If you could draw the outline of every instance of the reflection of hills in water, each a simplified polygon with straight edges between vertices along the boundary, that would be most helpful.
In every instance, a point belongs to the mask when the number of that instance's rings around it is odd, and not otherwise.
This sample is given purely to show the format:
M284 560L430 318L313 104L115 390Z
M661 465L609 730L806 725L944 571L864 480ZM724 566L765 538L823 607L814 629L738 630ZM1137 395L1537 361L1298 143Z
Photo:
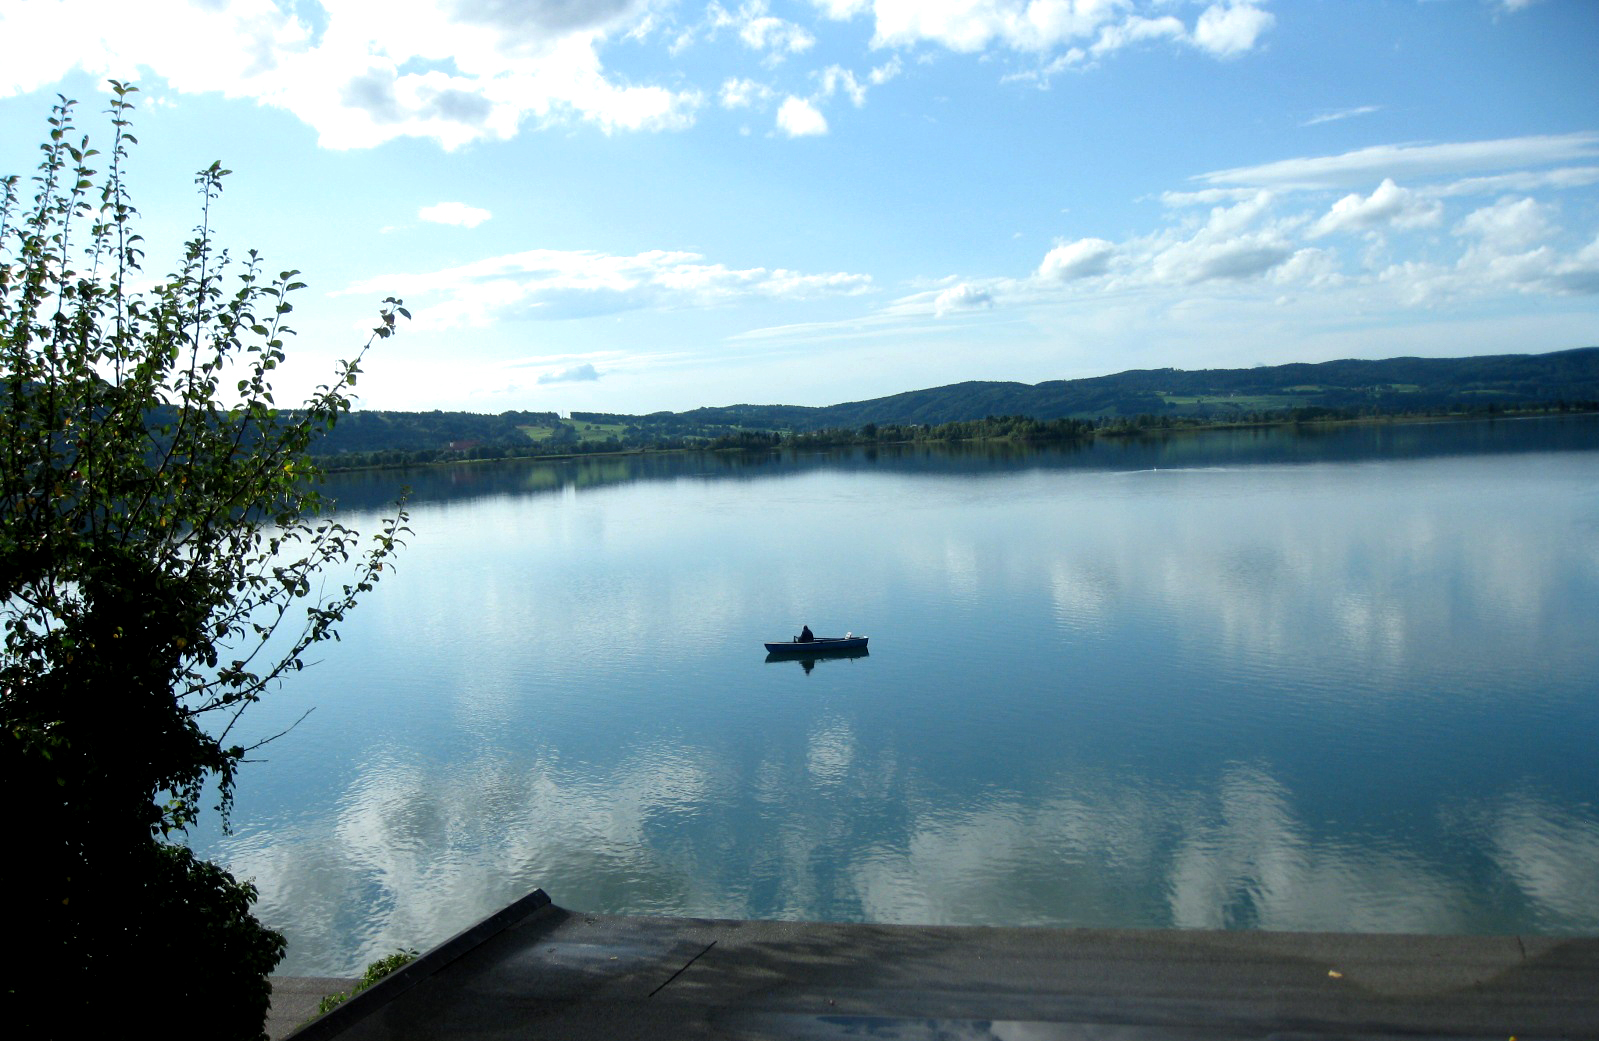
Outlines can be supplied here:
M1589 450L1599 441L1599 416L1574 416L1435 422L1284 426L1198 431L1149 432L1125 437L1105 437L1038 446L999 442L857 446L815 451L649 453L554 460L526 460L342 473L330 477L326 491L345 509L378 510L392 503L400 487L408 485L413 503L580 491L635 481L754 479L792 476L818 469L880 471L967 479L996 477L1031 470L1074 469L1116 471L1359 461L1378 457L1388 460L1470 455Z

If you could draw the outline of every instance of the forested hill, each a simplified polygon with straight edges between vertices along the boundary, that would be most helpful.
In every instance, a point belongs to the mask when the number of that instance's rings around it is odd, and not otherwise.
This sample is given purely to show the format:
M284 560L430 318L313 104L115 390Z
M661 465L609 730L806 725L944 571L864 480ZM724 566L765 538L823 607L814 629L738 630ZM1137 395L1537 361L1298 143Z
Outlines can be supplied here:
M1599 399L1599 346L1538 355L1503 355L1448 359L1399 358L1375 361L1348 360L1235 369L1180 370L1176 369L1132 370L1113 375L1035 384L974 381L817 408L738 405L678 413L681 420L708 424L804 430L859 427L868 423L936 425L1003 415L1025 415L1036 419L1124 417L1146 414L1223 417L1232 414L1309 407L1343 409L1376 406L1395 411L1492 402L1509 407L1522 403Z
M1037 421L1074 421L1093 430L1179 421L1264 422L1294 417L1424 413L1580 405L1591 408L1599 401L1599 346L1535 355L1503 355L1445 359L1403 358L1204 370L1155 369L1036 384L974 381L821 407L744 404L640 415L575 412L565 419L552 412L475 413L358 411L347 416L313 448L318 455L369 456L368 462L399 461L398 457L496 456L639 447L770 443L823 431L862 431L869 440L881 428L921 431L993 417L1024 417Z

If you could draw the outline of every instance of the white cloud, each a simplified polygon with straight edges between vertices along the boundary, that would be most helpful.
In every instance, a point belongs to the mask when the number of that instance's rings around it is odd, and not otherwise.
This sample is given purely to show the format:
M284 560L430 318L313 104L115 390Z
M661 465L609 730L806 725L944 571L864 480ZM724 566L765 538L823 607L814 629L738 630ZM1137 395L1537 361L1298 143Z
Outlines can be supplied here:
M1220 57L1233 57L1252 49L1260 37L1273 23L1273 16L1248 2L1232 2L1227 4L1215 3L1203 12L1196 23L1193 35L1194 41L1201 49Z
M1449 291L1464 292L1483 285L1534 293L1591 295L1599 292L1599 240L1567 256L1546 243L1556 233L1545 206L1530 198L1505 198L1490 206L1479 208L1460 220L1453 233L1472 242L1452 271L1437 273L1428 288L1435 296Z
M1378 230L1386 227L1413 228L1434 225L1441 220L1443 208L1439 202L1420 199L1414 192L1397 186L1392 179L1386 179L1368 196L1352 194L1340 198L1309 232L1312 239L1337 232Z
M1163 231L1116 244L1094 237L1057 245L1043 258L1033 280L1035 293L1054 287L1057 292L1086 278L1109 274L1109 288L1124 289L1190 285L1212 281L1245 281L1276 272L1296 256L1295 231L1306 222L1300 215L1273 219L1271 213L1277 199L1270 192L1258 191L1231 205L1214 207L1202 224L1188 218ZM1311 253L1294 266L1295 271L1315 272L1324 277L1327 258ZM1110 274L1112 260L1116 262L1114 274Z
M1505 186L1575 188L1599 181L1599 168L1583 166L1454 179L1416 189L1384 177L1374 188L1337 195L1223 186L1161 195L1169 208L1164 228L1118 241L1090 238L1055 243L1030 276L977 282L1003 298L1012 311L1071 303L1075 313L1085 300L1130 297L1157 309L1206 300L1282 302L1301 290L1337 291L1357 313L1436 307L1448 301L1489 300L1507 295L1584 296L1599 294L1599 238L1592 227L1567 227L1551 202L1525 195L1506 195L1491 204L1460 211L1456 199ZM1521 139L1493 148L1468 148L1472 162L1505 162L1517 156L1565 154L1590 147L1590 136L1576 135L1564 140ZM878 313L908 321L937 307L934 294L926 293L895 300ZM1405 158L1449 172L1459 166L1449 149L1431 149ZM1408 254L1395 258L1391 233L1444 227L1447 222L1454 234L1414 236L1401 242ZM1319 243L1336 235L1361 235L1364 248L1345 254ZM1203 216L1191 210L1202 203L1210 206ZM1300 185L1297 172L1284 182Z
M728 78L722 85L719 96L722 107L729 109L750 107L770 100L774 95L774 91L768 86L747 78Z
M707 19L713 31L722 28L733 28L743 43L751 49L768 52L775 56L803 53L814 45L815 37L798 24L770 15L767 0L747 0L734 12L730 12L719 3L712 2L707 9Z
M1221 203L1236 203L1252 198L1258 189L1250 188L1211 188L1197 191L1184 192L1172 191L1164 191L1160 197L1163 204L1175 208L1191 206L1211 206Z
M178 91L223 90L233 96L251 93L242 85L272 77L286 57L310 47L310 30L268 0L243 0L231 5L193 5L177 0L152 0L142 7L139 18L127 18L125 8L108 0L70 0L51 3L9 3L0 8L0 40L71 41L70 46L7 47L5 61L0 64L0 96L33 90L64 77L74 66L95 77L138 78L142 68L154 69ZM205 39L205 47L193 47L194 39ZM186 32L173 32L174 25L184 25Z
M994 298L991 292L966 283L962 283L944 290L937 295L934 301L934 313L937 318L957 311L990 308L994 305Z
M373 276L335 295L394 293L413 303L413 326L420 330L489 326L500 320L583 318L645 308L669 309L715 307L753 299L799 300L864 293L872 289L870 276L838 272L812 275L779 268L731 269L689 252L656 250L625 257L593 251L530 250L436 271Z
M1086 238L1056 246L1045 256L1038 270L1038 275L1046 279L1067 282L1104 273L1115 250L1114 244L1100 238Z
M1261 236L1248 236L1237 240L1208 243L1187 243L1162 255L1156 262L1157 273L1172 280L1191 283L1219 279L1246 279L1265 274L1288 260L1293 255L1286 243Z
M1565 293L1589 295L1599 295L1599 235L1566 263L1551 273L1551 283L1556 290Z
M1047 78L1067 66L1144 42L1162 39L1184 42L1216 57L1232 57L1252 49L1274 19L1251 0L1216 3L1201 13L1191 29L1172 13L1164 0L860 0L812 0L825 16L841 20L869 14L874 23L874 47L910 47L929 42L960 53L975 53L993 46L1041 56L1065 50L1041 71L1025 75Z
M837 20L846 20L868 10L871 4L871 0L811 0L812 4L816 7L827 17Z
M872 68L868 75L869 82L874 86L880 86L897 77L902 72L902 66L898 57L894 57L882 65Z
M592 363L584 363L561 370L542 374L537 379L537 384L548 384L566 382L573 382L596 381L603 375L596 369Z
M1182 22L1172 16L1157 18L1129 17L1126 21L1104 26L1088 53L1097 56L1109 53L1139 42L1157 39L1183 39L1188 34Z
M1323 113L1307 120L1300 125L1306 127L1357 117L1381 111L1381 106L1368 105Z
M1465 250L1452 264L1411 260L1393 263L1377 274L1377 280L1397 293L1406 305L1431 306L1443 301L1510 292L1551 296L1599 294L1599 238L1575 252L1565 252L1547 241L1559 235L1547 207L1530 198L1506 198L1468 214L1455 224L1454 235L1467 243Z
M446 201L419 209L418 218L428 222L473 228L490 219L492 215L488 210L470 206L460 202Z
M831 65L813 75L818 81L818 91L806 100L791 96L785 100L778 114L778 127L791 137L825 134L829 127L817 103L843 93L857 109L865 105L869 85L876 86L894 77L901 70L896 58L884 65L871 69L864 82L850 70L838 65Z
M801 53L814 45L815 37L797 25L772 17L752 19L741 30L740 35L746 44L756 49Z
M24 55L10 55L0 73L0 95L34 89L78 67L93 76L160 77L177 93L217 92L287 110L317 130L326 148L370 147L398 137L425 137L452 149L476 140L513 138L525 123L588 122L604 131L677 129L691 125L701 99L696 93L649 85L620 85L603 69L598 50L607 38L642 31L649 19L647 0L603 0L578 6L561 0L536 0L512 5L489 0L463 0L447 5L410 0L378 5L375 0L312 1L288 9L269 0L240 0L227 4L192 4L182 0L148 0L135 20L107 0L66 0L60 3L10 5L0 17L0 34L6 38L73 39L72 48L36 48Z
M1551 229L1550 224L1544 214L1544 207L1531 198L1512 199L1506 198L1490 206L1477 209L1463 219L1456 228L1456 235L1476 238L1483 248L1495 254L1503 255L1526 249L1533 246L1549 236Z
M1551 203L1527 193L1574 190L1599 183L1599 165L1574 162L1599 156L1599 133L1585 132L1472 142L1378 146L1332 156L1294 159L1204 174L1194 179L1214 185L1195 192L1166 192L1161 199L1173 208L1242 200L1256 185L1272 188L1280 200L1352 187L1319 213L1300 211L1225 242L1216 226L1181 243L1173 233L1123 244L1128 278L1154 273L1156 282L1176 278L1182 270L1238 278L1264 273L1272 283L1322 287L1361 284L1381 288L1396 307L1432 307L1448 301L1504 294L1587 295L1599 292L1599 258L1568 246L1573 233L1588 238L1589 229L1563 227ZM1383 235L1390 231L1438 227L1448 219L1460 248L1453 254L1435 237L1407 257L1391 260ZM1352 272L1344 270L1335 252L1306 250L1305 243L1340 233L1365 234L1369 245ZM1456 199L1499 194L1497 201L1465 213L1451 212ZM1161 241L1147 267L1140 245ZM1421 181L1401 188L1399 177Z
M1380 145L1331 156L1299 158L1204 173L1193 179L1218 186L1239 185L1285 189L1316 190L1361 187L1383 178L1449 175L1541 165L1599 157L1599 132L1581 132L1562 135L1545 135L1460 143Z
M1327 288L1344 282L1336 255L1330 250L1306 247L1296 250L1289 258L1271 270L1268 277L1277 285L1316 288Z
M779 108L776 119L778 128L790 137L826 135L828 129L827 121L820 111L808 100L793 96L788 96Z
M1567 190L1590 186L1599 182L1599 166L1571 166L1541 171L1519 171L1506 174L1461 178L1445 184L1428 188L1427 193L1440 198L1477 194L1499 194L1507 192L1531 192L1544 189Z
M829 97L841 91L847 94L856 107L864 105L866 94L866 87L857 80L853 73L837 65L832 65L822 72L822 96Z

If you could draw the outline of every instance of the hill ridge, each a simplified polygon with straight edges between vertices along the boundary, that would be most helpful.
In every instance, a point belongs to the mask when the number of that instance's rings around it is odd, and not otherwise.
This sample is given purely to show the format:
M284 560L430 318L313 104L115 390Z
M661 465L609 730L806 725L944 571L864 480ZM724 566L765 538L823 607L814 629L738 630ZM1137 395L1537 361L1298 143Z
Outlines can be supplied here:
M1342 359L1225 369L1136 368L1112 374L1027 384L1016 381L972 380L823 406L744 403L642 415L573 411L564 419L554 412L514 411L501 413L360 411L349 413L314 449L320 455L423 453L489 456L497 454L725 444L758 447L784 436L815 434L820 431L876 431L877 426L919 429L1005 417L1087 424L1168 422L1271 422L1292 414L1371 415L1599 402L1599 345L1537 354L1502 354L1445 358Z

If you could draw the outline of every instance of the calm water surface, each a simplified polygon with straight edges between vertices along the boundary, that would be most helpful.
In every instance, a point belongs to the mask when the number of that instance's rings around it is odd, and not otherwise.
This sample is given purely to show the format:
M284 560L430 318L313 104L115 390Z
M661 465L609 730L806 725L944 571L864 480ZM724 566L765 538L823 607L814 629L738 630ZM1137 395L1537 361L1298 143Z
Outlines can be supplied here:
M373 527L378 503L402 480L414 483L412 546L317 666L261 706L252 723L263 735L317 710L245 772L232 835L199 832L194 845L260 885L259 916L291 937L284 973L347 973L397 946L429 946L538 885L566 907L603 912L930 923L1594 934L1599 924L1599 423L1590 418L1343 430L1311 436L1254 431L1015 453L864 450L783 458L664 457L353 476L334 489L353 521ZM766 663L761 641L789 638L800 627L871 635L867 658Z

